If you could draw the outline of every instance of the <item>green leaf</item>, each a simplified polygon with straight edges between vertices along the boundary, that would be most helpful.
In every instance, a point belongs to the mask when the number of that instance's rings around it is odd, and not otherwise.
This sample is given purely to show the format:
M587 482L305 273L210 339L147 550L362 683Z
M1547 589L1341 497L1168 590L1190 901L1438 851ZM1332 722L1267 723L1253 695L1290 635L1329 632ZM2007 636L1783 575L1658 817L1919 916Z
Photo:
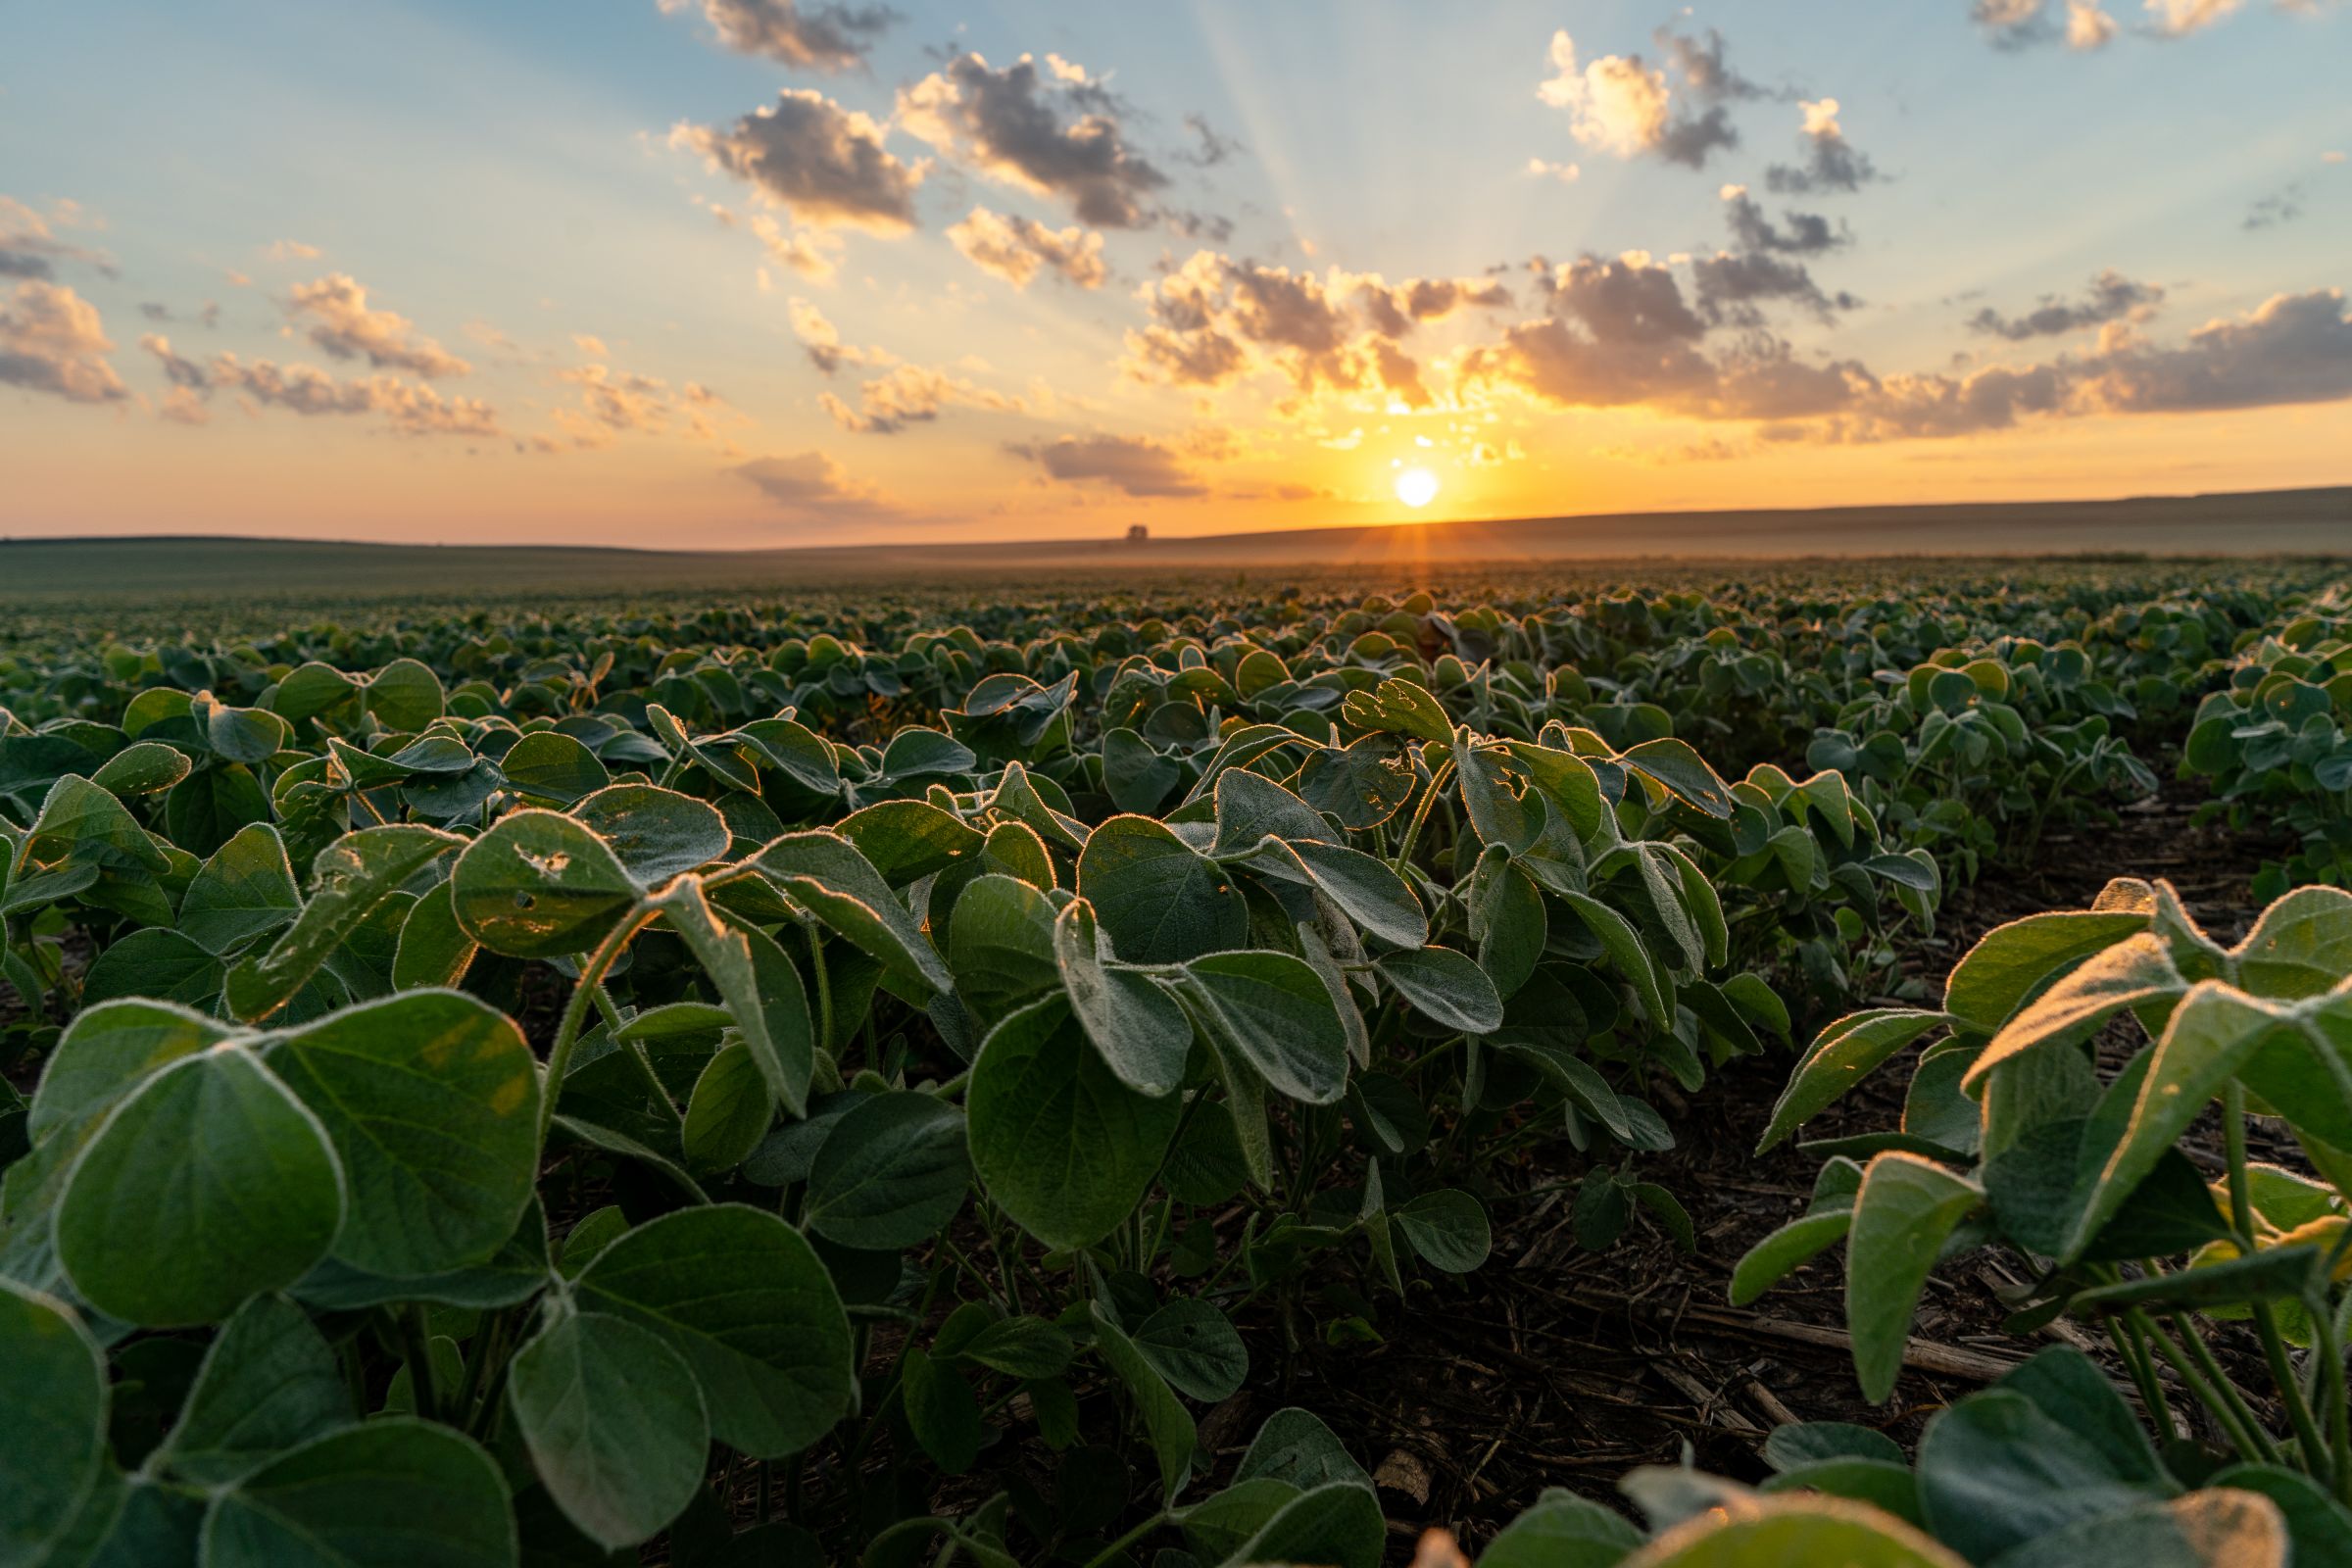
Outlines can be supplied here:
M1076 1350L1068 1335L1054 1324L1037 1317L1019 1316L993 1320L957 1348L957 1356L1013 1377L1033 1380L1059 1376L1069 1366Z
M340 1430L293 1449L216 1496L203 1526L202 1562L209 1568L512 1568L519 1561L515 1530L505 1482L490 1455L450 1428L394 1416Z
M156 742L136 742L111 757L90 775L90 782L119 798L146 795L169 789L187 776L193 766L187 756L172 746Z
M220 958L176 931L146 927L129 933L101 951L84 973L80 999L87 1004L134 997L207 1007L220 997L227 967Z
M247 956L229 972L225 995L234 1015L249 1022L262 1019L283 1007L368 916L417 871L466 842L454 835L426 827L405 824L363 829L344 836L318 854L312 868L312 895L296 919L264 954Z
M1369 1493L1373 1490L1372 1480L1323 1420L1304 1408L1287 1407L1276 1411L1263 1422L1234 1472L1235 1483L1263 1478L1279 1480L1305 1492L1336 1480L1354 1484Z
M1433 945L1382 956L1377 961L1378 972L1418 1011L1448 1028L1475 1035L1488 1034L1503 1026L1504 1007L1494 982L1474 960L1452 948Z
M456 911L453 885L445 879L420 898L402 925L391 977L394 988L403 991L430 987L454 987L464 978L479 948L460 922Z
M1846 1312L1857 1375L1867 1399L1883 1403L1891 1394L1902 1367L1911 1321L1928 1275L1950 1232L1984 1200L1981 1188L1930 1161L1903 1153L1883 1153L1870 1160L1855 1203L1847 1260Z
M864 1100L836 1125L814 1157L803 1213L804 1226L840 1245L868 1250L889 1250L919 1245L945 1228L960 1209L972 1176L962 1112L944 1100L918 1092L892 1092Z
M1941 1013L1903 1008L1879 1008L1848 1014L1823 1028L1783 1093L1756 1150L1759 1154L1781 1142L1806 1120L1835 1102L1864 1076L1904 1048L1949 1020Z
M2023 1394L1997 1389L1976 1394L1935 1416L1921 1440L1917 1472L1922 1505L1928 1526L1938 1538L1980 1562L2079 1520L2113 1514L2144 1500L2163 1498L2173 1488L2124 1472L2092 1440L2052 1418Z
M762 1140L774 1118L775 1102L750 1048L739 1040L724 1047L705 1066L692 1091L683 1123L682 1148L689 1167L704 1175L730 1170L741 1163Z
M2262 1300L2295 1300L2305 1298L2317 1285L2324 1253L2315 1244L2263 1248L2250 1256L2230 1256L2219 1261L2198 1263L2185 1269L2125 1281L2081 1292L2070 1301L2070 1309L2084 1312L2121 1312L2136 1306L2164 1310L2192 1309L2205 1311Z
M640 889L602 838L578 820L552 810L527 808L508 813L465 850L451 875L455 913L466 933L489 951L516 957L562 957L592 952L624 920L639 902Z
M1805 1494L1741 1500L1737 1508L1706 1511L1661 1534L1643 1549L1624 1558L1617 1568L1761 1568L1766 1565L1811 1568L1833 1564L1839 1568L1968 1568L1968 1562L1905 1522L1877 1509L1841 1498Z
M1144 1355L1100 1299L1088 1302L1100 1353L1133 1397L1156 1458L1163 1496L1171 1500L1186 1483L1198 1444L1196 1424L1149 1358Z
M722 922L706 898L700 879L680 876L658 899L660 908L710 976L775 1100L795 1116L803 1115L814 1068L816 1042L805 988L797 967L774 940L755 927Z
M1091 905L1079 898L1065 906L1056 917L1054 936L1055 961L1073 1013L1097 1053L1121 1083L1146 1096L1166 1096L1182 1083L1193 1041L1192 1023L1177 1001L1148 976L1115 965L1097 925Z
M223 956L296 919L303 905L277 829L264 822L245 826L208 859L181 899L176 928L211 953Z
M2081 1204L2061 1261L2077 1259L2179 1138L2281 1023L2277 1010L2218 981L2206 981L2191 990L2177 1008L2154 1050L2127 1129Z
M1084 1248L1102 1240L1134 1211L1156 1174L1183 1112L1176 1096L1147 1097L1127 1088L1091 1047L1061 998L1050 997L1008 1017L989 1034L975 1062L966 1103L972 1160L989 1196L1024 1229L1051 1248Z
M209 1348L176 1422L149 1465L204 1487L231 1484L281 1452L358 1419L339 1362L307 1314L282 1297L270 1295L254 1298L227 1320Z
M1661 1029L1669 1025L1672 1017L1664 985L1645 946L1632 924L1619 912L1588 895L1564 891L1557 896L1580 916L1617 967L1633 985L1645 1016Z
M1289 954L1267 951L1239 951L1204 956L1186 964L1181 991L1211 1037L1240 1054L1270 1087L1290 1099L1312 1104L1334 1104L1345 1091L1348 1066L1346 1035L1331 995L1311 966Z
M949 936L949 959L959 993L991 1017L1055 984L1058 978L1054 945L1055 908L1046 895L1026 881L998 872L975 877L956 899Z
M1346 1481L1335 1481L1305 1492L1289 1502L1234 1552L1230 1560L1239 1563L1326 1563L1333 1568L1379 1568L1387 1542L1387 1530L1377 1498L1365 1490Z
M2032 1049L2083 1041L2117 1013L2184 994L2189 985L2175 966L2169 947L2155 934L2143 930L2096 953L2014 1014L1969 1068L1962 1087L1978 1094L1991 1069Z
M88 1007L70 1022L52 1054L28 1110L27 1133L38 1144L70 1128L91 1124L157 1070L231 1037L233 1030L212 1018L183 1006L138 999L122 999Z
M696 1372L716 1439L756 1457L777 1457L805 1448L851 1407L855 1385L848 1321L831 1277L807 1241L775 1214L733 1203L680 1209L649 1221L617 1239L597 1255L575 1284L577 1298L585 1309L612 1312L662 1335Z
M1727 1296L1732 1305L1748 1305L1795 1269L1846 1237L1851 1225L1851 1213L1843 1210L1803 1215L1780 1227L1749 1250L1736 1266Z
M344 1219L344 1175L317 1118L243 1047L224 1043L166 1066L116 1106L67 1175L56 1222L57 1255L76 1293L100 1310L144 1327L174 1327L219 1322L249 1297L293 1283L326 1252Z
M917 990L947 991L954 985L953 976L927 937L873 865L848 840L835 833L820 830L787 835L762 848L755 862L780 889L841 935L893 971L908 978Z
M1479 1555L1481 1568L1612 1568L1642 1544L1642 1533L1622 1515L1594 1501L1548 1489L1540 1500L1505 1526Z
M700 1491L710 1446L710 1426L693 1373L662 1337L619 1317L600 1312L563 1311L515 1354L509 1368L508 1395L518 1432L538 1478L574 1527L608 1549L635 1545L672 1524Z
M1150 818L1120 814L1095 828L1078 859L1077 893L1091 905L1118 958L1141 963L1181 962L1206 954L1240 948L1248 938L1248 905L1222 866L1192 849L1169 828Z
M834 829L859 851L891 888L899 888L981 853L986 835L952 814L922 800L893 800L866 807L843 818Z
M31 1565L43 1561L45 1546L62 1533L106 1469L109 1386L103 1353L75 1317L62 1303L5 1278L0 1278L0 1405L9 1415L0 1426L0 1473L8 1478L0 1490L0 1563Z
M1483 1206L1474 1196L1461 1190L1448 1188L1426 1193L1393 1211L1394 1221L1417 1253L1434 1266L1448 1273L1467 1273L1484 1264L1492 1249L1491 1227Z
M521 795L570 806L606 788L612 781L606 766L579 740L552 729L524 734L499 760L499 767L510 787Z
M1225 1315L1205 1300L1181 1297L1166 1303L1136 1328L1132 1337L1135 1347L1180 1394L1204 1403L1217 1403L1234 1395L1248 1375L1250 1357L1246 1347Z
M530 1050L514 1021L470 996L453 991L415 991L344 1010L274 1039L266 1049L268 1067L314 1114L334 1146L345 1178L348 1220L332 1251L339 1260L366 1271L396 1276L433 1274L488 1259L514 1231L533 1192L537 1166L538 1072Z
M727 855L732 843L722 815L709 804L677 792L644 784L615 784L579 801L569 813L599 836L640 886L654 889L679 873L697 869Z
M2148 927L2148 913L2141 909L2105 910L2049 910L2004 924L1984 935L1953 969L1946 983L1945 1012L1989 1034L2000 1029L2041 983L2094 954Z
M1775 1470L1784 1472L1830 1459L1856 1458L1903 1464L1904 1456L1900 1446L1877 1429L1841 1421L1788 1423L1775 1428L1765 1440L1761 1455Z
M1729 787L1687 741L1669 737L1642 742L1620 755L1616 760L1705 814L1726 819L1732 814L1733 803ZM1850 819L1845 827L1846 840L1850 843Z
M2208 1477L2208 1487L2257 1493L2278 1506L2292 1544L2291 1562L2298 1568L2352 1568L2352 1512L2310 1477L2279 1466L2238 1462Z
M908 1423L922 1448L945 1473L956 1476L969 1470L986 1439L980 1409L970 1384L955 1369L933 1361L921 1348L909 1346L902 1362L902 1402Z
M2246 939L2233 952L2238 983L2256 995L2278 1000L2295 1000L2318 996L2335 988L2352 970L2352 891L2316 885L2295 890L2268 905Z

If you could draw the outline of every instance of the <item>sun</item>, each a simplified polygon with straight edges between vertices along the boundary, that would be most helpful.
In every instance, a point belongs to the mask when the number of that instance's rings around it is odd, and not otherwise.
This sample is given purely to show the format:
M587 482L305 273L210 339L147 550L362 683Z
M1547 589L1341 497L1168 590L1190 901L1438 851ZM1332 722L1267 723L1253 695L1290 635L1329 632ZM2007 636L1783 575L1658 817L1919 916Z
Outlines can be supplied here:
M1399 501L1408 508L1419 509L1425 507L1436 498L1440 489L1440 480L1434 471L1421 466L1399 469L1394 479L1395 493Z

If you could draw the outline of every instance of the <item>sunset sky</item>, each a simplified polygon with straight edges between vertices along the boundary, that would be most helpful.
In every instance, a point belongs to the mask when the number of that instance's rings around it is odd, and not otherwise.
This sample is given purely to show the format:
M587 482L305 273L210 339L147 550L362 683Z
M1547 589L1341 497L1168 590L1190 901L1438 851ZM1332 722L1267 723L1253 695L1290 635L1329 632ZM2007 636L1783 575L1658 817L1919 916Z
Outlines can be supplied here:
M2116 495L2346 483L2352 465L2352 5L2319 0L1721 0L1713 6L1283 0L969 5L772 0L385 0L367 6L80 2L0 12L0 534L214 532L390 540L744 546L1166 533L1602 511Z

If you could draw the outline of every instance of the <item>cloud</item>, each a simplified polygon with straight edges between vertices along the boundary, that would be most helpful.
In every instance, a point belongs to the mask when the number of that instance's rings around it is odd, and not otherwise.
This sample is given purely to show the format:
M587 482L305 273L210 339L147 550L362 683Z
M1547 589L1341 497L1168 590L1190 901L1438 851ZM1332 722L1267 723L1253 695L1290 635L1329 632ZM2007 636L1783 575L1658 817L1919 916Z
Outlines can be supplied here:
M815 282L832 282L840 273L841 236L822 228L788 228L761 211L745 219L710 201L710 215L724 228L749 228L773 263ZM762 268L759 277L766 278L766 268Z
M263 253L267 259L279 262L294 260L317 260L324 253L317 246L289 239L281 239L271 243L264 249Z
M843 429L861 434L897 434L912 424L932 421L951 404L1001 412L1027 413L1031 407L1023 399L989 389L940 369L902 364L860 385L858 405L855 408L831 393L822 394L818 402Z
M2191 332L2183 345L2166 350L2121 334L2102 344L2099 353L2084 364L2080 379L2087 400L2101 409L2126 413L2197 412L2328 402L2352 398L2352 316L2341 288L2277 295L2244 316L2213 320Z
M189 395L220 389L235 392L255 406L277 406L303 416L380 415L396 433L413 436L444 435L466 437L494 436L501 432L491 406L476 398L445 398L432 387L381 373L339 382L325 371L310 365L280 365L267 360L245 361L232 353L221 353L201 368L202 385L183 380L189 362L166 359L167 373ZM171 353L167 343L157 352L160 359Z
M762 457L725 470L757 486L765 497L789 514L811 520L875 519L891 514L895 510L872 483L852 478L837 461L820 451L812 450L795 455Z
M814 365L825 374L832 375L844 365L863 365L875 362L879 357L870 351L844 344L836 327L816 306L796 296L788 301L788 317L794 332Z
M906 165L883 147L885 128L869 117L847 109L811 90L788 89L773 103L721 127L681 123L672 128L670 144L702 153L714 167L748 181L767 199L788 208L797 220L817 225L860 228L887 236L903 233L915 224L912 198L929 168L927 160Z
M1838 312L1856 309L1861 302L1846 291L1830 295L1817 284L1803 265L1761 250L1721 251L1712 256L1694 258L1691 263L1695 297L1710 321L1755 326L1762 321L1756 308L1763 301L1780 301L1794 304L1827 322Z
M1175 158L1202 170L1220 165L1236 154L1247 150L1239 141L1223 136L1213 128L1201 115L1195 113L1184 116L1184 123L1196 136L1199 146L1196 151L1176 153Z
M2295 181L2280 190L2258 199L2250 206L2239 226L2244 230L2255 231L2291 222L2303 215L2304 185Z
M74 402L101 403L124 399L127 390L104 356L114 347L104 333L100 312L72 288L35 277L19 281L10 304L0 307L0 384L51 393Z
M2144 0L2145 9L2156 31L2164 36L2180 37L2212 25L2242 8L2244 0Z
M700 9L711 24L721 45L734 52L770 58L794 69L835 74L863 66L876 39L901 17L887 6L831 4L804 7L791 0L700 0ZM691 0L660 0L661 10L671 15L685 8Z
M1816 255L1851 242L1851 235L1840 225L1834 227L1827 217L1783 209L1784 227L1776 226L1742 185L1725 185L1720 192L1726 204L1726 217L1739 250L1792 255Z
M602 360L610 357L607 345L601 338L593 334L583 333L574 333L571 340L577 349L592 358Z
M1023 290L1040 271L1050 271L1078 287L1099 288L1107 278L1102 234L1074 226L1054 230L1032 219L998 214L976 206L965 219L946 231L956 248L979 269Z
M1530 158L1526 171L1532 176L1551 179L1564 183L1574 183L1580 176L1581 171L1578 165L1548 162L1540 158Z
M1381 390L1405 407L1421 408L1434 401L1414 361L1397 345L1419 325L1471 308L1508 306L1509 291L1495 278L1419 278L1392 284L1377 273L1352 274L1335 268L1322 275L1230 258L1204 249L1139 291L1152 318L1145 327L1126 334L1126 372L1136 379L1203 387L1222 386L1270 368L1286 375L1297 392Z
M1766 188L1780 194L1801 194L1858 190L1862 185L1883 178L1870 158L1847 142L1838 118L1840 104L1834 97L1800 103L1805 162L1800 166L1775 164L1766 169Z
M1111 93L1066 61L1042 72L1033 56L1024 55L1002 71L993 70L979 54L963 54L897 95L899 119L908 132L990 178L1040 195L1066 200L1081 221L1102 228L1138 228L1155 220L1152 196L1170 183L1167 174L1130 148Z
M139 346L159 360L169 382L175 388L186 390L203 390L211 385L210 378L202 366L177 354L164 335L147 333L140 338Z
M1711 29L1703 37L1679 35L1662 28L1654 36L1666 64L1652 67L1639 54L1602 56L1581 65L1573 38L1565 29L1553 32L1548 53L1554 74L1538 85L1543 102L1570 113L1572 132L1581 143L1629 158L1646 154L1699 169L1715 151L1736 148L1740 139L1726 106L1730 102L1776 95L1730 68L1721 34ZM1669 67L1680 79L1679 89L1669 81Z
M2045 295L2034 310L2018 317L2005 317L1989 306L1981 310L1967 322L1971 331L2020 342L2038 336L2062 335L2118 320L2144 321L2166 296L2162 285L2134 280L2110 268L2094 275L2084 296L2076 302Z
M16 200L0 194L0 277L52 279L57 263L70 262L86 265L110 278L117 272L112 258L105 252L74 245L57 237L56 229L81 220L82 213L75 203L56 203L48 218Z
M347 360L364 358L374 368L408 370L426 379L466 374L470 368L467 363L447 352L435 340L416 334L413 322L393 312L368 308L367 289L348 274L336 273L293 288L288 306L289 314L311 319L307 337L332 358Z
M2112 41L2120 29L2117 23L2096 0L2065 0L2062 7L2049 0L1974 0L1970 16L1995 47L2014 50L2062 38L2070 48L2080 51L2095 50Z
M1082 436L1064 435L1045 444L1008 444L1006 452L1039 465L1052 479L1064 483L1107 487L1136 498L1197 497L1207 493L1207 486L1196 476L1176 448L1148 437L1094 434Z

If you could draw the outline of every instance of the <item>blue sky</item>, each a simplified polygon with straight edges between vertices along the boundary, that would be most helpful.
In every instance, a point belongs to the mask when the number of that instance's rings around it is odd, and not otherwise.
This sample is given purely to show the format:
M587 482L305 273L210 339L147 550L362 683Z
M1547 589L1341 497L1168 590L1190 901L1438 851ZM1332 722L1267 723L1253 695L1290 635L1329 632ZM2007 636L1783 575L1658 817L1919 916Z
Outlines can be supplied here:
M270 3L13 7L0 31L0 456L21 479L0 502L5 532L201 531L623 542L658 524L670 544L1098 534L1134 519L1174 531L1399 519L1399 473L1426 470L1437 515L2218 489L2343 481L2352 439L2352 9L2323 1L2111 0L2068 41L2068 0L1648 6L1319 4L797 6L774 0L329 7Z

